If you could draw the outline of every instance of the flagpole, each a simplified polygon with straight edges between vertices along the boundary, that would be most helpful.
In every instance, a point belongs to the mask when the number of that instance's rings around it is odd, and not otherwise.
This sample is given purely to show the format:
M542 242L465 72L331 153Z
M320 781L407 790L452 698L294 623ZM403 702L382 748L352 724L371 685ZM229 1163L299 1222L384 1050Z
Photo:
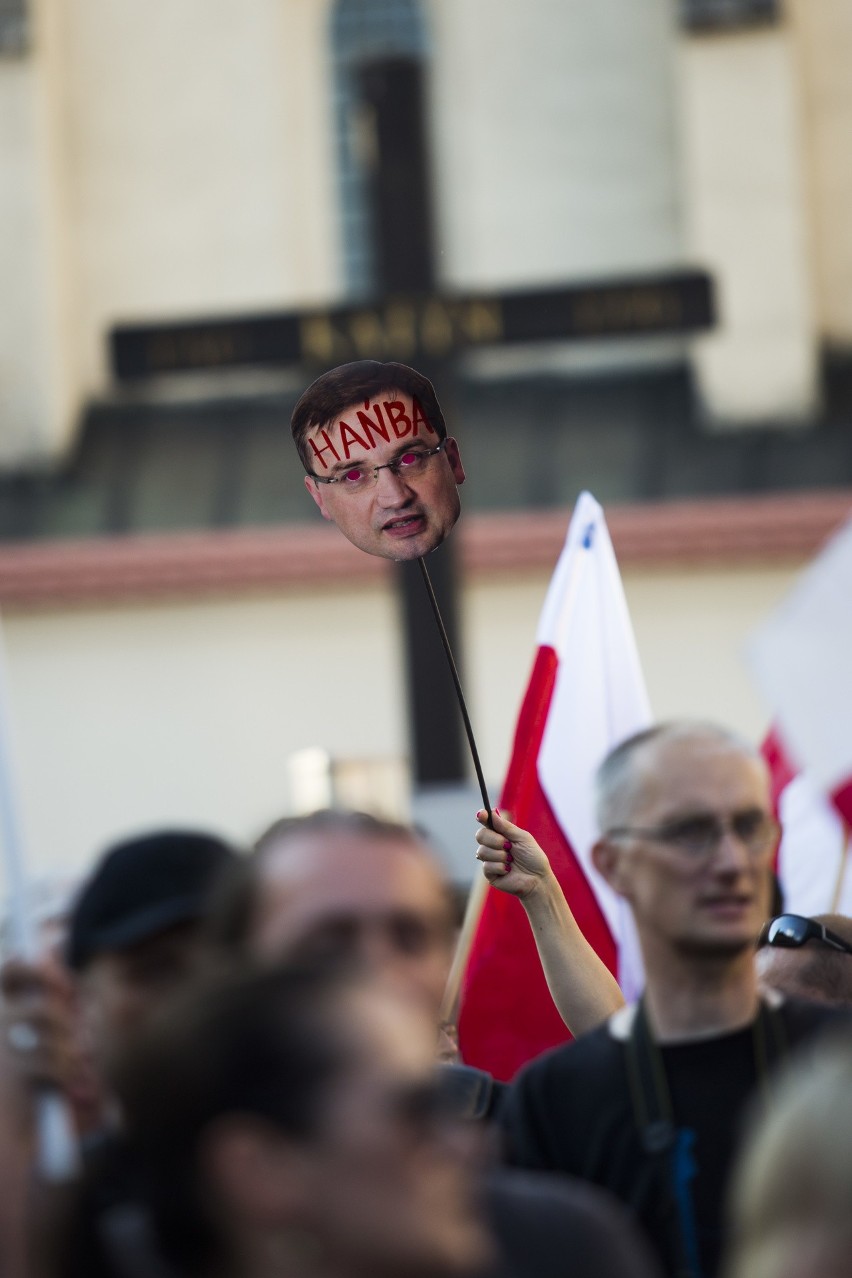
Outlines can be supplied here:
M459 1008L461 984L487 894L489 884L483 873L477 873L474 878L468 895L463 920L440 1009L439 1025L455 1025Z
M13 777L11 734L8 715L9 698L3 637L0 631L0 834L2 838L3 863L8 886L10 922L15 950L27 961L34 962L38 956L37 936L27 903L27 882L20 817ZM52 1088L40 1089L36 1099L38 1169L47 1181L60 1182L70 1180L79 1171L79 1159L68 1106L60 1092Z
M844 820L843 825L843 842L841 850L837 876L829 912L836 913L841 899L842 891L848 860L850 848L850 840L852 840L852 828Z

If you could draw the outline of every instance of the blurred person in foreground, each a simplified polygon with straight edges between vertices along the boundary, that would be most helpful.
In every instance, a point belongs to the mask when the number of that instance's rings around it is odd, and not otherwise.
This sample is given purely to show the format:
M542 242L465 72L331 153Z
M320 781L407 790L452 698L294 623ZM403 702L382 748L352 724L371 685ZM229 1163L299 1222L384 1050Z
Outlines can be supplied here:
M450 966L455 936L454 914L446 880L433 850L412 828L359 812L328 810L276 822L259 838L254 853L235 864L222 881L213 907L209 934L216 947L266 960L336 956L365 964L371 971L400 979L437 1020ZM564 952L570 973L562 986L563 1003L573 1005L578 1031L599 1024L612 1009L612 978L584 941L575 923ZM475 1104L483 1114L494 1100L492 1081L480 1072ZM441 1056L452 1059L452 1047L444 1036Z
M85 883L71 910L66 956L80 993L81 1009L90 1046L99 1069L107 1068L112 1055L152 1012L167 993L196 969L203 956L202 927L213 886L237 854L217 836L189 830L165 830L129 839L108 850Z
M708 1276L717 1273L722 1239L721 1208L744 1104L791 1047L831 1019L833 1013L811 1004L760 997L753 944L769 905L771 863L778 832L770 808L767 770L758 753L734 735L711 724L673 723L640 732L617 747L602 764L597 777L597 817L601 835L593 850L594 866L632 908L646 970L646 989L638 1005L618 1010L604 1026L528 1065L512 1086L501 1110L511 1161L525 1167L568 1172L607 1187L635 1210L670 1274ZM476 835L488 877L512 891L546 870L546 857L527 833L500 819ZM558 939L561 924L558 916L549 925Z
M847 1035L820 1045L818 1051L804 1053L778 1080L769 1113L756 1115L733 1181L729 1202L730 1242L725 1278L851 1278L852 1266L852 1039Z
M776 989L787 996L819 1002L833 1007L852 1008L852 919L841 914L829 913L809 917L792 914L781 914L765 923L759 935L756 961L759 978L763 986Z
M237 854L216 836L194 831L167 830L128 839L108 849L83 883L69 913L64 952L67 967L63 969L55 955L35 964L11 959L0 973L0 1029L22 1086L54 1085L69 1097L81 1135L96 1135L113 1121L108 1082L110 1061L126 1039L176 985L195 969L202 957L201 924L213 884Z
M587 1278L654 1278L629 1219L584 1186L575 1194L528 1177L508 1176L491 1197L483 1195L484 1127L460 1119L435 1073L433 1024L425 1008L397 981L375 978L348 965L313 963L288 967L240 965L187 985L128 1048L114 1075L126 1126L119 1170L134 1192L76 1235L65 1249L64 1278L163 1274L184 1278L420 1278L463 1275L473 1278L557 1278L567 1272ZM498 1213L515 1221L511 1248L496 1227ZM110 1182L115 1172L108 1156L99 1173Z
M289 969L238 967L191 982L136 1035L116 1067L115 1080L125 1122L124 1175L131 1166L139 1207L130 1257L141 1273L168 1272L200 1278L310 1278L405 1278L476 1273L491 1260L490 1240L476 1210L473 1177L480 1155L477 1130L442 1112L433 1069L433 1036L428 1018L392 986L383 987L337 967L312 964ZM117 1273L128 1248L128 1200L99 1222L99 1238L111 1243ZM92 1258L71 1248L70 1274L90 1274Z
M28 1278L29 1226L32 1205L31 1194L36 1160L33 1145L33 1121L34 1081L39 1073L34 1066L25 1072L20 1069L16 1057L20 1051L8 1037L9 1023L4 1021L0 1045L0 1272L4 1278Z
M234 864L222 880L213 900L206 936L215 951L266 961L346 959L403 981L413 996L437 1016L452 956L455 932L454 906L440 866L429 845L411 828L358 811L323 809L306 816L278 819L260 836L249 856ZM455 1046L445 1034L441 1040L442 1057L452 1059Z
M235 865L221 883L211 915L209 936L225 962L335 961L397 986L413 1008L431 1024L433 1036L451 958L454 932L453 912L445 880L431 848L409 827L355 811L325 811L277 822L259 839L255 852ZM654 1270L643 1241L618 1205L583 1184L496 1168L481 1177L484 1206L506 1274L534 1278L558 1278L568 1263L575 1278L652 1274ZM438 1074L441 1094L458 1118L488 1119L499 1105L499 1092L489 1074L447 1062ZM597 981L601 965L595 956L594 965L578 962L573 977L575 989ZM599 1022L606 1013L589 990L580 998L585 1014Z

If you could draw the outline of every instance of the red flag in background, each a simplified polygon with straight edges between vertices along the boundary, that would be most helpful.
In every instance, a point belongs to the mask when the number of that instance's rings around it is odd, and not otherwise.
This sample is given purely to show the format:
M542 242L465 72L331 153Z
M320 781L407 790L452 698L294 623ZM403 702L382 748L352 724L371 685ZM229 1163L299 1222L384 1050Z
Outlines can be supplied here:
M589 858L597 833L593 810L592 778L600 762L617 743L650 724L651 716L624 593L602 509L587 492L579 498L539 622L536 658L517 723L513 751L499 806L517 823L531 831L548 855L571 908L587 940L618 979L627 998L637 996L643 975L630 911L599 876ZM515 898L490 888L463 979L459 1037L463 1059L504 1079L510 1079L526 1061L570 1036L550 997L524 909Z
M828 796L847 824L852 824L852 683L848 662L852 647L852 519L835 534L794 585L787 597L751 638L749 652L753 672L773 714L776 730L819 791Z
M852 912L852 876L848 871L850 827L852 823L852 682L848 664L852 645L852 520L846 522L797 580L788 595L750 639L749 652L753 672L776 722L763 748L779 792L777 811L783 830L777 869L788 910L799 913Z
M776 872L781 886L785 910L806 916L839 912L852 916L852 872L850 868L850 829L826 795L819 790L808 773L799 771L777 729L772 729L760 747L770 770L773 803L782 831L776 862Z
M797 765L790 759L787 749L777 730L772 727L765 738L760 748L769 769L772 805L780 820L780 800L783 793L799 772Z

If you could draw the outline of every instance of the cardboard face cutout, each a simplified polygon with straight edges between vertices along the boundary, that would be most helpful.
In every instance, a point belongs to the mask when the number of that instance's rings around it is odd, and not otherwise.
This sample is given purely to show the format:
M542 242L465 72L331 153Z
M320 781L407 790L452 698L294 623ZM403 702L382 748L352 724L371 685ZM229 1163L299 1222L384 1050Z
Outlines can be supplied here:
M334 523L350 542L367 553L398 561L416 559L436 549L453 529L461 510L458 489L465 477L456 441L449 437L442 440L428 420L417 398L393 388L379 392L370 399L349 406L327 426L310 429L305 440L312 473L305 477L305 485L324 517Z

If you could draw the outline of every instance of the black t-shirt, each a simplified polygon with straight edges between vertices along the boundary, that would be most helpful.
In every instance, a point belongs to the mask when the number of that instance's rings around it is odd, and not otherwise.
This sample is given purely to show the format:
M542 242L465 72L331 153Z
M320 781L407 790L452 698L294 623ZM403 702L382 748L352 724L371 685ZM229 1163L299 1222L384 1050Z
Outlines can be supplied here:
M795 1045L829 1024L849 1022L846 1016L809 1003L789 1000L771 1013L771 1043L756 1042L753 1027L716 1037L658 1048L674 1119L673 1142L661 1152L647 1152L637 1117L637 1071L628 1064L628 1039L615 1038L613 1026L623 1014L596 1030L535 1060L521 1073L504 1100L500 1116L505 1135L508 1161L524 1168L562 1171L605 1187L632 1208L647 1231L668 1273L678 1273L684 1254L692 1263L692 1272L710 1278L719 1268L726 1187L746 1103L760 1078L756 1059L766 1053L770 1069Z

